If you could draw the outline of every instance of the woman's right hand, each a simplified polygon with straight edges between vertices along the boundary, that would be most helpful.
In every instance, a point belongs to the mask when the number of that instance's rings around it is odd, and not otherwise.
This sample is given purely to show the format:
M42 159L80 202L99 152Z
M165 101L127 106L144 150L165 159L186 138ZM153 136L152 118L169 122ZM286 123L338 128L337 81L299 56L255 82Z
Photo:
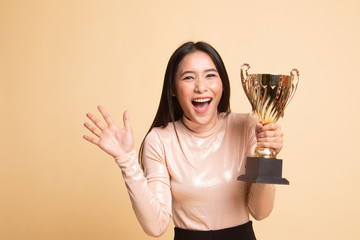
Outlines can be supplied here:
M132 131L127 111L124 112L123 116L124 128L120 129L115 125L109 115L102 106L98 106L98 109L105 120L106 124L104 125L97 117L90 113L87 113L86 116L93 122L94 126L86 122L84 126L98 137L95 138L84 135L84 139L96 145L115 158L127 153L131 152L134 148L134 144Z

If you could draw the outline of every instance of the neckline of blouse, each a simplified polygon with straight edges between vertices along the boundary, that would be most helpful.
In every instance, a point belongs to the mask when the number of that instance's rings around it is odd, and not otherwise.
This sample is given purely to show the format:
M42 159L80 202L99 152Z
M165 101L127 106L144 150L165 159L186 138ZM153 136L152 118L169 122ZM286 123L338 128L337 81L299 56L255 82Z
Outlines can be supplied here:
M224 112L218 114L218 121L216 125L211 129L205 132L195 132L191 130L185 125L181 119L180 118L177 122L177 124L180 128L181 129L188 134L195 137L204 138L209 137L214 134L217 130L221 128L224 123L226 115L226 113Z

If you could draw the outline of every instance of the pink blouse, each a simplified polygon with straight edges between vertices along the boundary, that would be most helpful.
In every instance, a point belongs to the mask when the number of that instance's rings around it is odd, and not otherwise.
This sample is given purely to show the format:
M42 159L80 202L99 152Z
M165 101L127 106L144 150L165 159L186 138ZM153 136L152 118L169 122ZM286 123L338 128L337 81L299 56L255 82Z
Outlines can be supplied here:
M249 221L249 212L255 219L260 220L268 216L272 211L275 195L275 185L263 184L254 184L238 181L237 177L245 172L246 157L251 156L256 146L255 127L257 120L249 114L221 113L219 117L219 121L215 128L205 133L195 133L186 128L181 121L170 123L164 128L154 128L147 136L145 140L143 161L145 172L141 170L135 150L116 159L121 169L130 197L134 211L142 227L147 234L153 236L159 236L166 232L171 216L176 227L194 230L216 230L240 225Z

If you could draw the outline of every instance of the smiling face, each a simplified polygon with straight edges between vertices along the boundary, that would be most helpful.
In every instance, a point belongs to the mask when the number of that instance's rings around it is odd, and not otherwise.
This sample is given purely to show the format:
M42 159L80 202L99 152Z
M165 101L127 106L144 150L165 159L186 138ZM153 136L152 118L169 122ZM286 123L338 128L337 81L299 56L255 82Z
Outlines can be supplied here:
M189 129L195 132L204 132L209 130L216 126L218 116L218 112L217 108L221 98L223 90L222 82L217 70L212 60L208 54L200 51L196 51L185 56L179 64L176 74L175 81L175 92L174 94L177 98L184 113L182 120Z

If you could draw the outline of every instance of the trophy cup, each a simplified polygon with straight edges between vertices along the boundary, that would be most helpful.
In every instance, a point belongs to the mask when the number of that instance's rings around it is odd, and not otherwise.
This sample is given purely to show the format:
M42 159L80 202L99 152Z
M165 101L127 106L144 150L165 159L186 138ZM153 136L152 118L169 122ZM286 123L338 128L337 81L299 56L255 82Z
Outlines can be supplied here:
M253 113L260 123L264 125L277 122L278 119L284 115L284 110L294 95L299 81L299 71L296 69L292 69L289 75L254 74L248 74L249 64L244 63L241 67L241 79L243 88L247 97L251 104ZM276 151L270 148L256 147L253 157L247 157L246 169L245 174L238 177L238 180L247 182L271 184L281 184L288 185L289 181L282 177L282 159L276 159Z

